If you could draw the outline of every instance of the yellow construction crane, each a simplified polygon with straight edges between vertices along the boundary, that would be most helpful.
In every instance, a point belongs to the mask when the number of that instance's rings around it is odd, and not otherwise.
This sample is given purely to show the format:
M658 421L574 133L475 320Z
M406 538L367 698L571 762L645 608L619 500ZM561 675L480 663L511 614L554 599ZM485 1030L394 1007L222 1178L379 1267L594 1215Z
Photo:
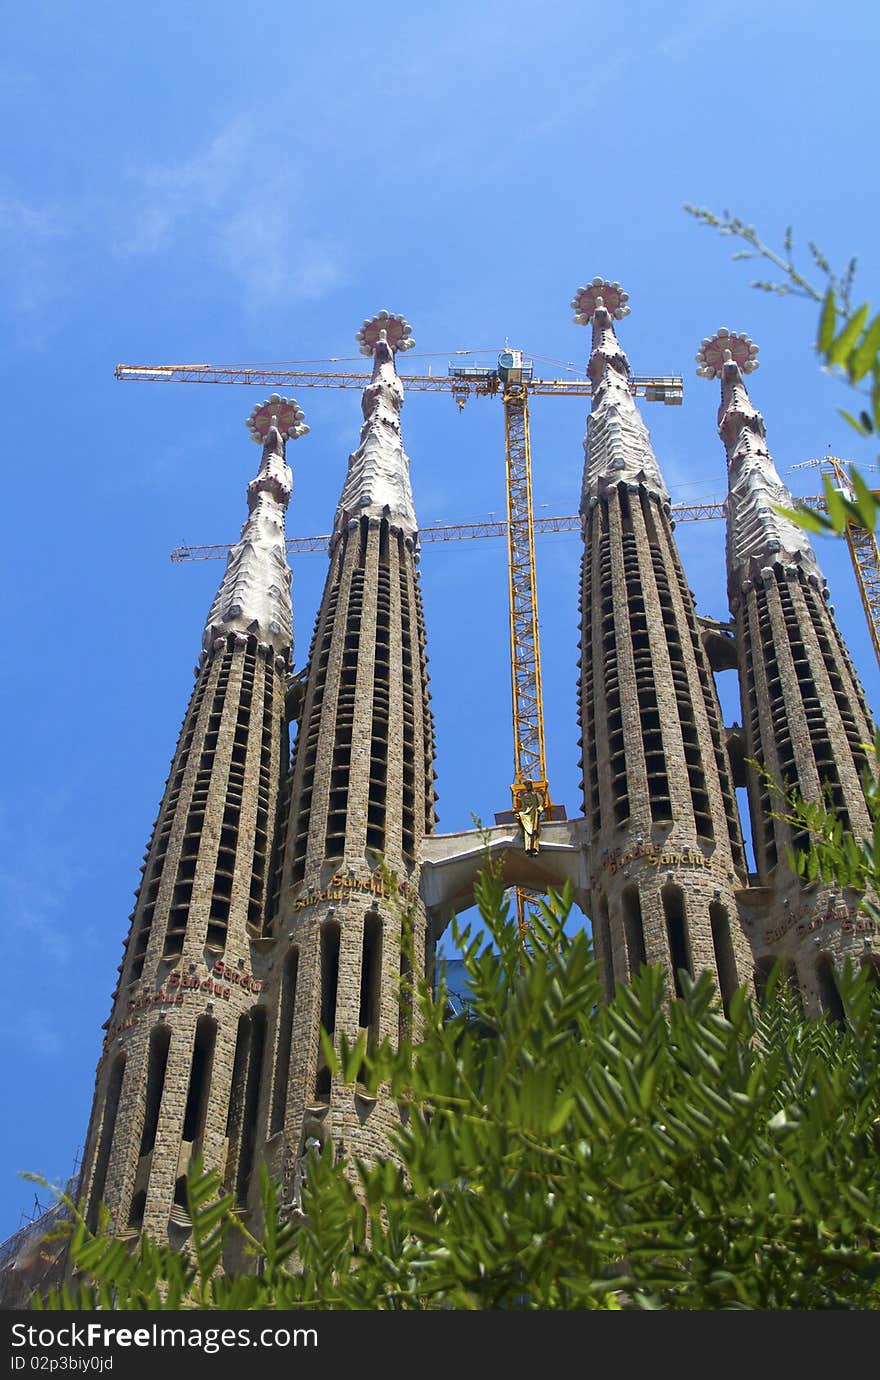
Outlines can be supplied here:
M537 852L540 821L553 813L546 762L537 593L528 401L529 385L534 382L532 365L525 362L521 350L506 349L500 353L497 370L451 369L450 374L459 389L473 383L491 392L500 385L504 404L505 434L510 651L514 756L514 779L511 786L513 815L522 828L526 851ZM521 944L525 943L530 925L528 892L520 886L516 890L517 925ZM460 408L466 403L467 395L460 390L455 396Z
M515 779L511 788L514 813L520 812L524 794L534 791L544 801L543 810L551 809L545 752L534 534L528 394L534 382L532 365L524 361L522 351L507 349L500 353L497 369L453 368L449 369L456 400L463 408L470 386L487 395L501 391L505 417L505 437L509 606Z
M442 524L419 527L420 543L440 543L481 538L507 537L507 521L493 517L479 522L463 524ZM725 518L725 504L722 500L699 504L674 504L670 510L675 523L716 520ZM200 545L181 545L170 552L170 561L177 563L227 558L230 548L230 542ZM580 531L581 519L578 514L551 516L534 516L533 531L535 536ZM287 537L286 550L290 556L326 551L331 533L307 536ZM819 511L826 511L825 495L810 495L796 498L798 504Z
M508 544L511 673L514 746L513 816L522 824L526 850L536 851L540 820L553 814L546 765L534 544L535 522L533 513L528 395L590 397L593 388L589 378L547 379L534 377L532 364L524 360L522 350L506 349L500 353L496 368L450 367L446 375L401 375L407 391L450 392L461 410L471 396L502 396L505 418L507 522L503 525ZM324 370L296 371L274 367L185 365L151 366L117 365L116 379L130 381L208 383L271 387L365 388L371 379L367 374ZM680 375L629 377L631 394L674 406L682 402L683 383ZM527 930L526 893L517 890L517 915L521 937ZM193 558L194 548L181 548L173 557L179 560Z
M115 376L119 381L211 383L267 387L365 389L371 377L368 373L323 370L301 371L288 370L275 365L253 366L180 365L140 366L120 364L115 368ZM451 368L446 375L400 374L401 380L408 391L452 393L460 407L472 395L495 396L502 391L502 381L496 370ZM681 375L657 376L633 376L628 382L634 396L673 405L682 403L683 384ZM590 397L593 383L587 378L550 379L529 377L526 387L528 393L540 396L563 396Z

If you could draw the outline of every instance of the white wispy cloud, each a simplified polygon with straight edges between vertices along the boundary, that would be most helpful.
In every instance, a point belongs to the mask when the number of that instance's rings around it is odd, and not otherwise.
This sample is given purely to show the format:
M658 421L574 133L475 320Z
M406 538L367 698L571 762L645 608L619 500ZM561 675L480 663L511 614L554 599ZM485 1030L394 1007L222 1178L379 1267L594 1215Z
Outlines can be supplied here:
M149 259L160 266L164 256L186 254L239 291L242 312L256 315L271 307L319 300L346 280L348 257L342 241L325 235L302 199L296 168L289 162L271 175L264 171L265 149L259 132L250 116L235 116L205 142L176 159L130 162L116 172L113 193L102 186L84 186L78 196L60 200L27 198L0 188L0 280L7 313L36 345L53 329L53 312L97 271L108 255L120 263Z
M48 204L35 204L16 196L0 195L0 278L8 308L17 317L26 322L29 335L42 335L47 309L70 289L63 270L64 246L70 235L70 229L59 209Z
M303 206L293 166L279 170L274 177L261 171L265 155L258 132L250 118L238 117L221 130L204 146L178 161L130 167L125 174L130 188L125 222L117 221L111 247L119 257L158 256L169 252L194 235L198 240L202 256L217 270L241 287L243 308L250 313L303 301L319 300L344 280L344 253L340 245L317 231Z
M124 176L130 188L125 219L114 226L113 249L120 256L155 254L169 248L177 236L192 223L228 210L230 202L239 194L247 175L247 165L253 142L251 122L244 117L234 119L202 148L178 162L129 165Z
M33 857L22 859L19 852L16 867L0 869L0 903L8 944L14 944L25 951L38 951L45 960L64 965L72 958L73 950L65 921L68 901L72 887L72 879L61 875L45 881L45 867L40 865L44 860Z
M700 9L689 14L684 22L663 37L658 44L658 52L662 58L672 63L680 63L690 58L694 51L702 47L706 38L724 26L726 18L723 10L710 7L700 7Z
M63 1024L49 1008L39 1007L25 1012L14 1020L0 1024L0 1033L5 1043L27 1051L29 1055L36 1055L51 1059L61 1053L65 1046L65 1033Z
M5 946L27 965L38 955L42 963L65 966L70 962L84 935L71 926L71 907L77 890L89 874L88 869L65 839L61 823L73 805L69 790L59 789L44 793L37 805L28 810L29 794L25 792L22 814L17 814L8 801L0 812L0 913L3 917Z
M334 243L303 231L292 212L271 205L245 206L218 227L216 251L218 260L226 271L237 278L245 290L247 302L251 310L260 311L273 305L286 305L294 302L319 300L343 281L344 275L341 252Z
M59 237L63 232L63 227L56 212L44 207L30 205L17 197L0 197L0 234L12 242L21 245L28 245Z

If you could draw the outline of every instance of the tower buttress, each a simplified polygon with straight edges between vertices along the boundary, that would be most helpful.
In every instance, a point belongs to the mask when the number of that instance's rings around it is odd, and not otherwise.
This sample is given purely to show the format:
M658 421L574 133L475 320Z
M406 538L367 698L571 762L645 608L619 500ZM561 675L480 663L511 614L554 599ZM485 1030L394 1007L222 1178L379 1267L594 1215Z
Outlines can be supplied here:
M697 357L700 376L721 379L718 427L729 465L727 568L729 600L735 623L746 760L760 763L771 779L748 766L748 792L759 887L744 898L743 910L756 956L758 980L772 959L780 957L791 980L796 980L809 1011L835 1010L837 1001L829 966L847 952L857 957L862 947L854 901L817 882L806 886L790 868L786 852L807 842L778 816L787 810L771 784L795 788L809 802L827 797L846 828L865 838L872 832L861 782L874 732L865 698L830 608L827 587L807 533L776 509L795 505L768 452L763 419L751 403L744 376L757 368L757 347L743 334L722 329L703 341Z
M82 1200L92 1224L105 1201L116 1233L147 1231L179 1245L188 1228L184 1176L195 1154L228 1177L231 1165L249 1175L252 1158L240 1112L242 1080L248 1073L239 1051L241 1030L256 1031L263 1021L256 1006L265 964L258 951L264 925L271 833L286 746L284 703L292 649L290 575L284 547L284 516L293 486L283 441L308 432L296 403L274 396L248 419L253 438L262 444L261 467L247 488L249 513L208 616L196 679L144 865L97 1076L81 1182Z
M333 1142L334 1151L368 1157L386 1149L398 1112L391 1100L335 1085L320 1049L319 1027L353 1042L366 1029L370 1041L397 1040L409 1019L398 1003L398 988L410 962L402 942L400 909L389 898L381 862L394 874L414 914L413 961L419 974L426 966L426 920L418 892L420 843L434 828L433 733L417 567L417 527L399 421L404 390L395 368L395 353L412 345L407 322L385 311L366 323L357 337L363 352L373 357L372 377L363 394L360 445L351 455L330 541L330 566L309 655L276 867L272 924L279 946L269 994L271 1052L262 1122L270 1168L288 1186L296 1180L296 1164L308 1141Z
M583 540L579 717L582 731L584 811L589 827L590 912L597 955L603 967L606 997L646 961L666 968L670 993L679 989L678 970L711 971L725 1003L750 971L749 947L737 921L735 894L744 879L744 853L714 680L672 532L669 497L646 430L629 389L629 364L615 334L614 321L630 313L621 286L595 279L572 300L577 324L592 324L593 346L588 367L594 395L587 427L581 509Z

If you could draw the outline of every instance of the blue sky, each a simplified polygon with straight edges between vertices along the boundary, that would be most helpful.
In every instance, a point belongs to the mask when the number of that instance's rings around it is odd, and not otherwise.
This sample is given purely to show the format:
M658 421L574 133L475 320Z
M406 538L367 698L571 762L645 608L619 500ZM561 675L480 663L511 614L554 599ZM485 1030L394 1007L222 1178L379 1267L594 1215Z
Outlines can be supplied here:
M418 344L403 369L443 368L454 350L523 346L544 374L587 356L588 334L570 323L574 288L599 273L628 289L633 313L619 328L635 372L683 372L684 407L643 409L675 501L706 501L724 493L723 451L715 433L718 387L694 376L699 339L726 323L760 343L762 367L750 382L780 470L830 449L868 465L876 458L835 415L847 396L813 362L814 308L753 292L749 265L730 263L730 244L683 214L684 201L734 211L778 244L788 223L839 263L858 253L863 297L877 299L875 132L865 113L879 23L867 0L827 9L786 0L738 9L701 4L480 3L454 10L414 4L295 6L276 0L123 6L62 0L32 0L7 14L0 68L0 322L8 508L3 555L10 614L0 689L5 740L0 820L0 900L5 936L5 998L0 1016L7 1129L0 1147L0 1238L16 1229L33 1196L19 1169L65 1178L85 1134L95 1067L134 888L189 692L202 624L223 567L169 562L176 545L235 540L245 513L245 487L258 459L243 422L265 390L124 384L112 378L117 362L272 361L353 357L360 322L383 306L407 314ZM498 540L425 547L422 569L438 747L440 829L455 830L508 805L512 761L504 547ZM461 415L447 396L411 395L402 419L421 522L467 522L504 508L503 424L497 401L472 401ZM578 536L543 538L538 568L551 788L573 816L579 813L575 705ZM289 449L295 475L290 534L327 532L359 426L357 393L301 392L312 434ZM577 509L586 405L574 399L535 399L531 418L536 511L569 514ZM710 523L678 527L683 560L701 613L725 616L722 527ZM878 674L843 549L822 542L819 554L869 699L878 707ZM305 657L327 561L311 554L293 565L297 661ZM812 475L792 474L798 492L819 488ZM726 676L727 720L737 715Z

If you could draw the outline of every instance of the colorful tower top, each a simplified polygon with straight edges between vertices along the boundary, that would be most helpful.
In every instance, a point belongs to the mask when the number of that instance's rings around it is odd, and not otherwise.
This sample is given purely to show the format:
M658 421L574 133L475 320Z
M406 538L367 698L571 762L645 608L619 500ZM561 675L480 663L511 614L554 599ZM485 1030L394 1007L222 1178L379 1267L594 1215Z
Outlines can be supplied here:
M780 507L794 508L795 501L779 475L767 448L764 420L752 404L743 376L758 369L758 347L746 335L721 328L711 337L704 339L696 356L699 377L721 379L721 402L718 415L718 430L726 449L729 473L728 520L728 579L732 607L737 605L744 583L773 564L800 565L811 582L824 589L825 582L806 532L776 510Z
M335 517L331 545L335 543L349 524L364 516L387 520L392 527L403 532L406 538L415 541L417 528L409 475L409 460L403 448L400 421L404 387L396 371L395 354L414 347L410 324L401 316L384 310L365 322L356 337L360 350L373 358L372 378L363 393L362 406L364 418L358 449L349 456L348 472Z
M285 459L285 439L298 439L310 431L296 400L274 395L254 408L246 422L253 440L264 448L258 473L247 486L249 514L239 540L229 553L226 571L208 616L203 636L203 657L223 646L230 631L252 636L287 660L292 651L291 574L286 558L284 516L292 491L292 472Z
M588 371L593 385L592 406L584 442L585 462L580 513L585 514L591 503L622 482L644 486L668 505L669 497L651 446L650 437L636 406L629 388L630 365L616 337L613 321L629 314L628 295L617 282L612 283L597 277L588 285L578 289L571 303L575 324L592 324L593 339Z

